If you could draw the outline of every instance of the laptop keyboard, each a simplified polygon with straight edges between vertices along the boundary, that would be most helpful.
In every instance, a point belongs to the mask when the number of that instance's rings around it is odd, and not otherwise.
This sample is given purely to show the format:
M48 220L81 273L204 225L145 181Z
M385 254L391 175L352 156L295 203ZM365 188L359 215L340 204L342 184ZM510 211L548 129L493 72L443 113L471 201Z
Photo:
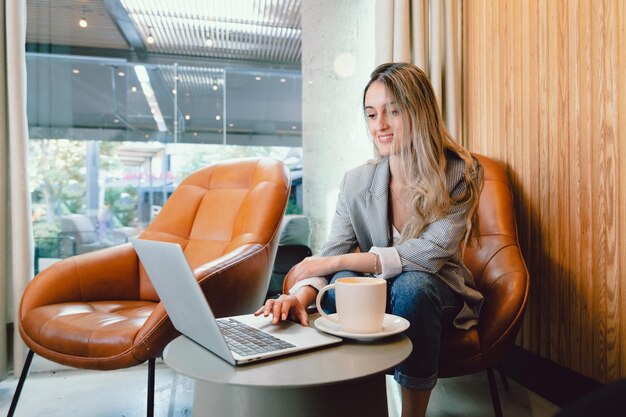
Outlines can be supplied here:
M280 350L296 346L260 330L233 319L228 319L221 319L217 320L218 325L230 349L242 356L247 356Z

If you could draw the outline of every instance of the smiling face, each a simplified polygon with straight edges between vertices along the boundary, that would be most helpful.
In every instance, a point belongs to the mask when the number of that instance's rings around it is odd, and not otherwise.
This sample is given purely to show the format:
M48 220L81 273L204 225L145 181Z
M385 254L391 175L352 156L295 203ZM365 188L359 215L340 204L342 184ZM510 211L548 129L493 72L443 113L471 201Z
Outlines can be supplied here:
M392 146L398 146L398 144L393 145L394 141L400 141L404 133L404 123L403 118L396 104L383 83L376 81L370 85L365 94L364 103L364 110L370 132L376 147L381 156L389 156L392 152Z

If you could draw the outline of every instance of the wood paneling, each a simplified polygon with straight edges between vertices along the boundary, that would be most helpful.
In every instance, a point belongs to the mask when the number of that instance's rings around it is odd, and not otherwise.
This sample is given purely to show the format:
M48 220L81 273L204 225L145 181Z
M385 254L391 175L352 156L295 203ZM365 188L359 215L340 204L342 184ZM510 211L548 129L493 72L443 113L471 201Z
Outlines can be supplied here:
M626 4L620 0L477 0L464 2L465 41L464 88L465 115L464 128L466 145L473 151L486 154L506 163L513 181L521 246L530 272L532 285L526 318L517 341L521 347L600 382L626 378Z

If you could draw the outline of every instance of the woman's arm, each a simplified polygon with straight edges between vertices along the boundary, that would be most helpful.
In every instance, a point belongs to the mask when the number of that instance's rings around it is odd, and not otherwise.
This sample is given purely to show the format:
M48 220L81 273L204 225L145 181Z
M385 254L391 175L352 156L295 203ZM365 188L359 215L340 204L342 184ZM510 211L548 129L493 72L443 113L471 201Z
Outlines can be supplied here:
M351 270L356 272L371 273L379 273L378 255L371 253L352 253L328 257L311 257L307 258L292 268L285 278L295 275L297 279L328 275L341 270ZM255 312L256 317L262 314L266 317L271 314L273 317L272 322L275 324L282 320L288 319L299 322L304 325L308 325L308 318L305 307L312 304L316 297L318 290L311 285L300 286L294 294L283 294L279 298L267 300L264 306Z
M293 267L288 273L286 277L300 281L306 278L323 276L327 276L339 271L347 270L365 273L380 273L378 254L366 252L368 253L350 253L341 255L318 257L308 257Z

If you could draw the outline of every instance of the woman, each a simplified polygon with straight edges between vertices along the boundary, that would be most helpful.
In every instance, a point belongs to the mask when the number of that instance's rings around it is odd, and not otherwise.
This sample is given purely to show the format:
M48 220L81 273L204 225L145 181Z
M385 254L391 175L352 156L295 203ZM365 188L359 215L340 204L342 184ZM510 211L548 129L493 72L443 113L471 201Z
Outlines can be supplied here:
M406 333L414 345L410 357L395 369L394 378L402 387L402 416L424 416L430 393L436 382L441 328L452 325L465 329L476 324L483 298L476 290L471 274L462 261L462 249L477 230L477 209L481 180L481 168L468 152L453 140L446 131L433 90L425 73L411 63L382 64L373 72L364 92L363 107L371 137L375 145L376 160L346 173L342 182L329 238L319 257L307 258L292 268L288 275L296 279L296 285L276 300L269 300L255 314L273 315L273 321L292 319L307 325L306 306L310 305L329 277L333 280L345 276L373 274L389 280L388 312L406 318L411 324ZM334 303L329 294L323 306L332 308Z

